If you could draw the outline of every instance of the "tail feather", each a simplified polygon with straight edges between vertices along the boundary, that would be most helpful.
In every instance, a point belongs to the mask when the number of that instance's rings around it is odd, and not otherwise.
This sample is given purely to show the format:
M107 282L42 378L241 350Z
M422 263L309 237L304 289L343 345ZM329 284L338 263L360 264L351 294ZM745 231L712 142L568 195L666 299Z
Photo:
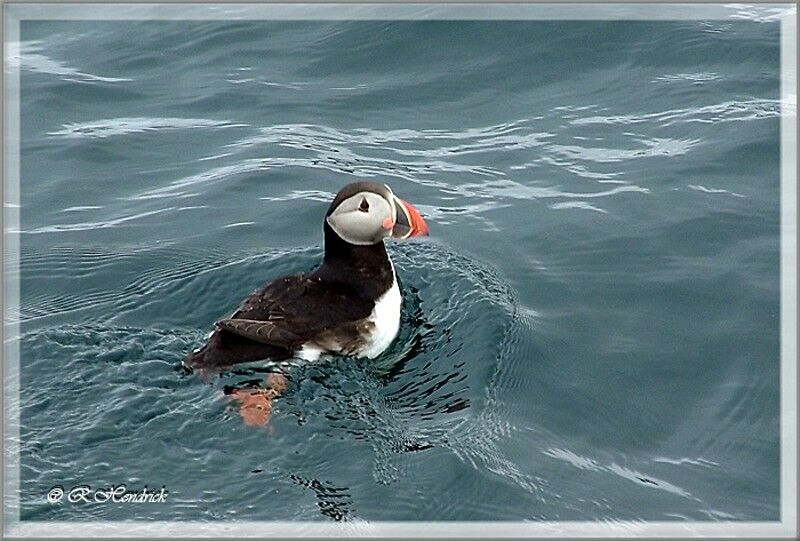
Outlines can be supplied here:
M216 330L205 345L186 356L182 362L183 366L189 369L220 369L229 367L237 364L262 360L271 360L278 361L287 359L292 356L292 352L287 349L274 346L254 341L223 330Z

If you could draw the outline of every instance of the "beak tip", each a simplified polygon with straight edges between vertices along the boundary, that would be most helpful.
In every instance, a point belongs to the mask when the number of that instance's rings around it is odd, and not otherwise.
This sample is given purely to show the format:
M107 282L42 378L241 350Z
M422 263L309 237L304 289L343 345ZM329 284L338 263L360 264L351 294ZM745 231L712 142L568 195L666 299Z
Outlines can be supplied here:
M402 237L398 236L397 238L403 238L405 239L420 236L429 236L430 234L428 225L415 207L406 201L397 198L398 203L401 205L405 217L403 221L408 231Z
M429 226L415 207L408 205L412 220L412 231L411 236L429 236Z

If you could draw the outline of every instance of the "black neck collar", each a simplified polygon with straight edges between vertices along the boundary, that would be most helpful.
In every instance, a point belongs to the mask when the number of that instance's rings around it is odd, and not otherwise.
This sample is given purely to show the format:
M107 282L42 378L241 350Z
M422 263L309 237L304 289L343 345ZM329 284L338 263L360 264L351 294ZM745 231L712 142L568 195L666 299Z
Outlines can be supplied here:
M367 299L374 300L378 298L391 288L395 280L392 264L386 251L383 241L372 245L353 245L340 238L325 221L324 226L324 257L323 264L315 271L314 276L330 282L346 285L353 289L357 294Z

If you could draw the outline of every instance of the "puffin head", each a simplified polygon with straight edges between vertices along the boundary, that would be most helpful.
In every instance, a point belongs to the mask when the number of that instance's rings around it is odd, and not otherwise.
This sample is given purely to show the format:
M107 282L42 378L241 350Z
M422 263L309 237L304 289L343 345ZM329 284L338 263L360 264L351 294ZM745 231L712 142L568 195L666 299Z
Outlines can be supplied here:
M428 226L418 211L410 204L394 195L388 185L374 182L363 181L346 185L338 193L331 204L325 218L327 225L343 240L354 245L369 245L376 244L388 237L402 239L429 234Z

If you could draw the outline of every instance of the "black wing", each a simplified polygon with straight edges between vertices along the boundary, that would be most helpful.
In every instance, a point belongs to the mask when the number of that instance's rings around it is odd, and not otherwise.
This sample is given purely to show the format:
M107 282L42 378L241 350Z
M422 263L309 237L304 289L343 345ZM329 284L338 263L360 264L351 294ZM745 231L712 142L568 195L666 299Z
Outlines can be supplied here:
M374 303L359 296L349 286L323 281L312 275L295 275L275 280L251 294L230 317L220 321L205 346L184 361L188 366L229 366L233 364L269 358L277 360L288 358L305 343L321 335L336 331L337 327L347 328L355 322L366 318L372 311Z
M270 342L276 345L292 346L304 343L325 330L329 330L341 324L362 319L369 316L374 306L373 302L362 298L346 285L331 283L309 275L294 275L276 280L251 294L242 304L238 310L227 319L236 320L251 320L268 322L277 332L286 336L286 341Z
M216 323L217 328L258 342L275 346L282 346L289 343L295 343L299 340L299 336L275 323L268 321L263 321L248 319L224 319Z

